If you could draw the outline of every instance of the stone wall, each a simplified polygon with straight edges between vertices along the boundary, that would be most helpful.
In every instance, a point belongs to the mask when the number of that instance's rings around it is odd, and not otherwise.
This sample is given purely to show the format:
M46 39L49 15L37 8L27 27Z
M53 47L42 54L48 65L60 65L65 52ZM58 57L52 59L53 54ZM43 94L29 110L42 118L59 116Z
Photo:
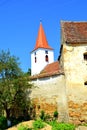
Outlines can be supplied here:
M63 63L62 61L63 65L61 65L65 68L64 69L66 84L66 91L68 99L69 115L70 122L72 120L74 122L80 123L85 122L87 122L87 95L86 97L87 93L87 85L84 84L87 79L87 61L85 60L84 59L84 53L86 53L87 51L87 45L77 44L78 45L70 44L72 45L63 44L62 57Z
M68 103L69 107L69 112L70 122L72 122L76 124L82 124L87 123L87 102L81 103L73 101L69 101Z
M67 121L68 120L68 116L67 101L66 92L65 83L65 79L63 74L60 74L60 75L49 77L43 79L43 78L35 80L35 82L33 79L33 83L37 86L36 88L32 90L31 97L34 100L32 101L36 104L35 108L36 106L36 114L38 114L42 111L40 110L44 110L46 113L53 114L55 110L57 110L59 114L59 121L65 121L65 120Z

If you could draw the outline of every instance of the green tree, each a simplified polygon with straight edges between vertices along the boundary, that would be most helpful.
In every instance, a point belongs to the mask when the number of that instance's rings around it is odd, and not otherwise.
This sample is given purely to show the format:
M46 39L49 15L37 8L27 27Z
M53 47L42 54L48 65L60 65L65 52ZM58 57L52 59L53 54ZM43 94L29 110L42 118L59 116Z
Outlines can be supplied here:
M27 74L30 75L31 75L31 69L29 67Z
M29 77L24 75L19 66L20 65L18 61L20 60L17 57L13 56L11 56L10 51L5 52L5 51L2 50L0 53L0 104L1 110L3 107L3 109L6 113L6 117L8 118L14 114L15 117L15 114L19 113L20 115L20 111L24 112L27 111L29 102L28 95L30 91L30 89L27 89L32 87L32 85L29 81ZM14 110L15 108L15 112Z
M31 76L31 70L32 69L28 68L28 71L24 73L26 77L27 76Z

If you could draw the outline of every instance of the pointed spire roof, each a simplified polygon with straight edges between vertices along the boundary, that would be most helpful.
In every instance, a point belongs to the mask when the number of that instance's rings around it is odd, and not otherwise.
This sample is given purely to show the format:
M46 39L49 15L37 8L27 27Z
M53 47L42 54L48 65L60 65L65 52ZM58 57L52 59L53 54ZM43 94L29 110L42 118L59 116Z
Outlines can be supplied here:
M37 38L36 43L34 50L38 49L39 48L44 48L48 49L53 50L48 44L45 33L44 34L44 30L42 26L42 23L40 21L40 25Z

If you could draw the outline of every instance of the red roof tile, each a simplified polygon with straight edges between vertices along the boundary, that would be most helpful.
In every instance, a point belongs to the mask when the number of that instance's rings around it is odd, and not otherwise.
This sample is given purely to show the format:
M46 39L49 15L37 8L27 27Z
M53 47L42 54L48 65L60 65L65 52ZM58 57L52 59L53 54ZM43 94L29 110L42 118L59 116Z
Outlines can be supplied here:
M52 51L52 49L48 44L47 39L46 41L46 36L44 32L44 30L41 23L40 24L40 25L37 38L36 43L34 50L39 49L37 48L42 48L51 49Z
M87 22L66 22L62 21L61 23L62 29L62 35L65 42L70 43L87 43Z
M31 75L31 79L35 79L40 78L48 77L56 75L63 73L62 69L60 68L59 63L58 61L51 63L46 66L40 73L41 74L39 74L32 76Z

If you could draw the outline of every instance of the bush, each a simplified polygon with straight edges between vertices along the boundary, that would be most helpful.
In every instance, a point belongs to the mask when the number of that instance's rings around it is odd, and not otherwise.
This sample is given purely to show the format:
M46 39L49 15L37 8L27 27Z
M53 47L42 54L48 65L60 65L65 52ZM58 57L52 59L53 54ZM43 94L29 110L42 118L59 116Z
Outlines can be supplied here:
M55 110L53 115L55 119L56 118L58 117L58 112L56 111Z
M40 117L40 119L46 122L50 121L52 117L48 114L47 114L42 110L39 117Z
M18 128L18 130L32 130L32 128L28 128L28 126L25 126L21 124Z
M51 121L47 123L52 126L52 127L58 124L59 123L55 120Z
M45 127L45 123L40 119L38 120L37 120L33 122L33 126L34 130L39 130L37 129L44 128Z
M7 127L7 119L3 116L1 116L0 119L0 130L5 130Z
M44 122L45 118L45 113L42 109L40 116L41 120L43 120Z
M72 124L60 123L55 123L53 124L52 125L52 130L75 130L75 126Z

